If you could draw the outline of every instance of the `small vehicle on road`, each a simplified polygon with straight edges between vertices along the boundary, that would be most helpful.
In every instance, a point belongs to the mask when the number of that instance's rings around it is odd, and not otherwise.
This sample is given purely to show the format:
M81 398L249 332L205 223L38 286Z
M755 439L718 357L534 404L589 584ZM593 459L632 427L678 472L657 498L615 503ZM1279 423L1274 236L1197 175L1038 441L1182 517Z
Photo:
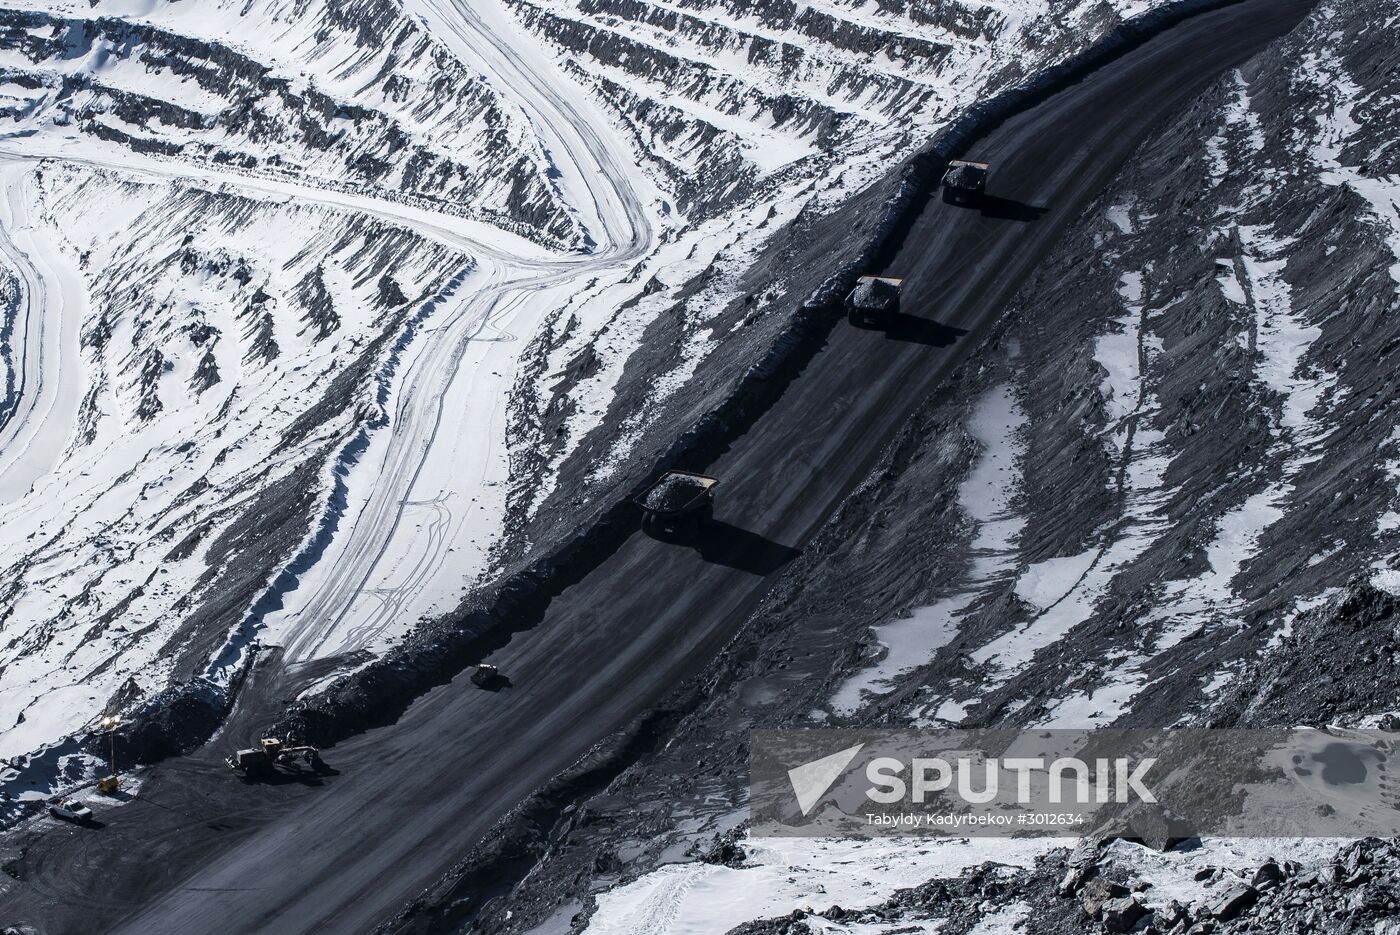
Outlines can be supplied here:
M903 279L873 276L862 276L845 301L850 323L859 327L882 329L887 328L899 310Z
M79 823L86 823L93 819L93 811L82 803L70 798L62 798L50 802L46 808L52 816L64 820Z
M952 160L943 178L944 200L949 203L971 207L980 206L984 200L990 165L984 163L961 160Z
M473 684L483 689L494 690L504 687L508 681L495 665L479 664L470 677Z
M634 501L643 511L642 529L646 533L657 538L696 536L713 519L714 488L720 482L716 478L681 470L672 470L665 473Z

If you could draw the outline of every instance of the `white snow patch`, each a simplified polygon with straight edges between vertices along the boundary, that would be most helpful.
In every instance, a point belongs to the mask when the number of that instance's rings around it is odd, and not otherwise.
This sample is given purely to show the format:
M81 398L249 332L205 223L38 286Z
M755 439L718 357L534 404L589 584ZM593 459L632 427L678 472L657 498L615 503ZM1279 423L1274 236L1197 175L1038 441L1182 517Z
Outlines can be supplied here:
M1100 554L1099 549L1091 549L1077 555L1055 558L1027 566L1016 581L1015 592L1018 597L1042 611L1051 607L1066 597L1083 578Z
M853 713L867 696L892 692L898 677L924 664L955 635L961 614L992 584L1005 580L1015 568L1015 546L1026 519L1013 508L1021 483L1020 462L1025 450L1022 430L1027 420L1010 385L999 385L982 396L973 409L967 428L983 449L958 489L958 505L978 525L970 547L973 562L957 593L876 628L875 637L886 651L880 661L845 680L830 702L837 713Z
M1150 423L1157 404L1140 366L1162 350L1159 339L1144 329L1145 276L1134 272L1121 277L1119 290L1126 313L1114 323L1120 332L1102 336L1096 344L1096 357L1112 375L1105 392L1111 418L1107 443L1110 452L1121 465L1123 513L1120 522L1110 529L1105 543L1061 562L1057 588L1065 588L1050 602L1031 601L1039 612L1026 626L1008 632L971 654L975 662L997 662L996 672L984 682L984 690L999 684L1012 672L1090 617L1121 569L1135 561L1168 527L1159 509L1173 493L1164 486L1164 474L1171 461L1164 434ZM1045 722L1059 726L1075 726L1092 723L1122 702L1109 688L1074 694L1053 707ZM1117 488L1118 471L1109 482ZM1068 572L1078 572L1071 582Z
M1110 430L1118 440L1117 453L1121 454L1121 446L1126 443L1126 426L1122 423L1142 406L1142 386L1141 363L1143 337L1140 332L1145 285L1143 272L1124 272L1120 281L1119 293L1125 304L1126 313L1115 321L1116 330L1100 336L1095 341L1094 359L1104 368L1106 374L1100 386Z
M1135 231L1131 213L1131 206L1126 204L1117 204L1109 208L1107 215L1108 220L1123 234L1131 234Z
M937 841L897 838L865 840L790 838L749 838L744 841L750 864L737 869L698 863L665 866L633 882L598 895L598 910L586 930L595 935L714 935L751 920L787 915L795 909L862 908L883 902L898 889L915 886L932 879L953 877L988 860L1020 868L1031 866L1037 858L1066 844L1062 839L968 839Z
M1010 935L1021 931L1030 914L1031 909L1028 903L1018 902L999 909L980 921L968 931L967 935Z

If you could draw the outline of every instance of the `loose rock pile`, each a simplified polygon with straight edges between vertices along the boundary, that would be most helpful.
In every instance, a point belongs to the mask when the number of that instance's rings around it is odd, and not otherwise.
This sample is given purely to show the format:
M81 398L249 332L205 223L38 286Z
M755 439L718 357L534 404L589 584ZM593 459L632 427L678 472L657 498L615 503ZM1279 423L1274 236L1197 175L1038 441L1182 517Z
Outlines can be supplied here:
M1149 887L1085 873L1075 877L1073 868L1061 888L1060 897L1077 897L1085 923L1095 922L1102 931L1116 933L1140 931L1147 935L1261 935L1268 933L1326 933L1330 935L1400 935L1400 842L1365 839L1346 846L1331 863L1309 871L1294 862L1268 860L1248 876L1230 870L1205 868L1197 873L1197 880L1213 888L1212 896L1187 907L1174 900L1153 910L1144 905L1140 892Z
M1365 839L1343 847L1332 861L1312 869L1291 861L1268 860L1250 872L1206 866L1197 873L1203 897L1187 905L1173 899L1163 904L1152 898L1153 884L1135 876L1132 862L1116 860L1089 842L1066 858L1049 861L1027 870L987 863L957 879L937 880L899 892L879 906L856 910L835 906L819 911L800 909L780 918L751 923L732 930L728 935L803 935L830 930L826 924L895 926L881 931L926 930L920 923L939 920L941 934L960 935L994 915L1019 907L1017 931L1032 935L1131 933L1152 935L1400 935L1400 842Z

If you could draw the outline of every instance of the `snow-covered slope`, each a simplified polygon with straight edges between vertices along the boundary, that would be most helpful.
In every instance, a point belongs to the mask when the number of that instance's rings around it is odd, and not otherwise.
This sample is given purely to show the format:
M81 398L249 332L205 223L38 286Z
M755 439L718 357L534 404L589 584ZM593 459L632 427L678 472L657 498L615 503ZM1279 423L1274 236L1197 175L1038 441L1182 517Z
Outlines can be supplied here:
M21 406L8 418L0 472L6 505L0 590L5 638L0 654L0 756L23 754L95 715L119 689L130 702L158 690L184 654L208 657L218 635L185 630L188 620L219 605L232 568L275 573L257 557L275 545L259 536L277 525L251 516L274 490L283 508L306 524L317 512L325 455L379 414L386 350L471 261L463 253L371 218L319 205L261 202L181 184L156 183L86 168L16 161L5 163L7 255L25 276L22 338L10 341L8 363L34 376L13 394ZM39 391L53 396L42 412L27 407ZM226 630L245 611L222 607Z
M989 87L997 87L1094 38L1125 16L1149 8L1026 0L992 4L954 0L873 3L863 0L735 2L731 0L508 0L518 18L565 53L569 73L610 103L640 144L648 166L663 174L683 210L702 216L722 209L762 180L797 174L850 174L846 184L856 187L913 147Z
M447 53L391 0L362 0L344 4L271 2L74 2L35 0L0 5L0 76L6 80L3 102L18 134L62 132L114 142L133 150L212 163L268 176L286 176L427 204L435 211L480 217L545 241L575 244L583 235L549 181L548 160L521 112Z
M829 2L794 4L380 0L12 0L0 4L0 153L7 159L6 401L0 487L17 507L3 534L7 615L0 619L0 754L20 755L81 726L106 705L130 710L171 678L229 678L254 641L282 646L290 663L332 657L353 666L459 602L475 583L607 500L640 443L663 447L678 429L660 416L681 390L722 391L709 367L750 353L804 297L812 282L770 283L761 296L747 295L743 273L800 221L824 216L868 188L972 102L1084 47L1130 10L1100 3Z

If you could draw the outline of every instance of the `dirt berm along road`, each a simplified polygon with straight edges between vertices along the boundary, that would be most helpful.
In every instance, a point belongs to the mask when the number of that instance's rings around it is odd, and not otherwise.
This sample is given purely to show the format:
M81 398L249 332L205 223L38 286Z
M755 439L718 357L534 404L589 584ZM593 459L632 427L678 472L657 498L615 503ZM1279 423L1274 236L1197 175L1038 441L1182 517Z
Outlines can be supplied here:
M606 736L651 706L713 656L764 594L784 559L803 546L867 472L904 419L960 362L1074 215L1103 187L1155 122L1297 22L1311 4L1305 0L1251 0L1185 21L988 133L967 155L994 165L990 192L1002 210L979 212L930 200L887 269L906 278L903 321L889 334L841 326L776 404L713 465L687 465L722 477L713 536L703 551L634 535L583 580L554 599L541 623L517 635L490 659L514 684L503 692L480 691L465 676L420 698L397 723L337 745L327 756L339 772L319 784L241 785L219 759L243 738L220 737L196 755L153 769L137 801L102 814L105 827L87 830L45 824L29 845L0 912L0 924L26 922L44 932L235 933L367 932L449 868L507 811Z

